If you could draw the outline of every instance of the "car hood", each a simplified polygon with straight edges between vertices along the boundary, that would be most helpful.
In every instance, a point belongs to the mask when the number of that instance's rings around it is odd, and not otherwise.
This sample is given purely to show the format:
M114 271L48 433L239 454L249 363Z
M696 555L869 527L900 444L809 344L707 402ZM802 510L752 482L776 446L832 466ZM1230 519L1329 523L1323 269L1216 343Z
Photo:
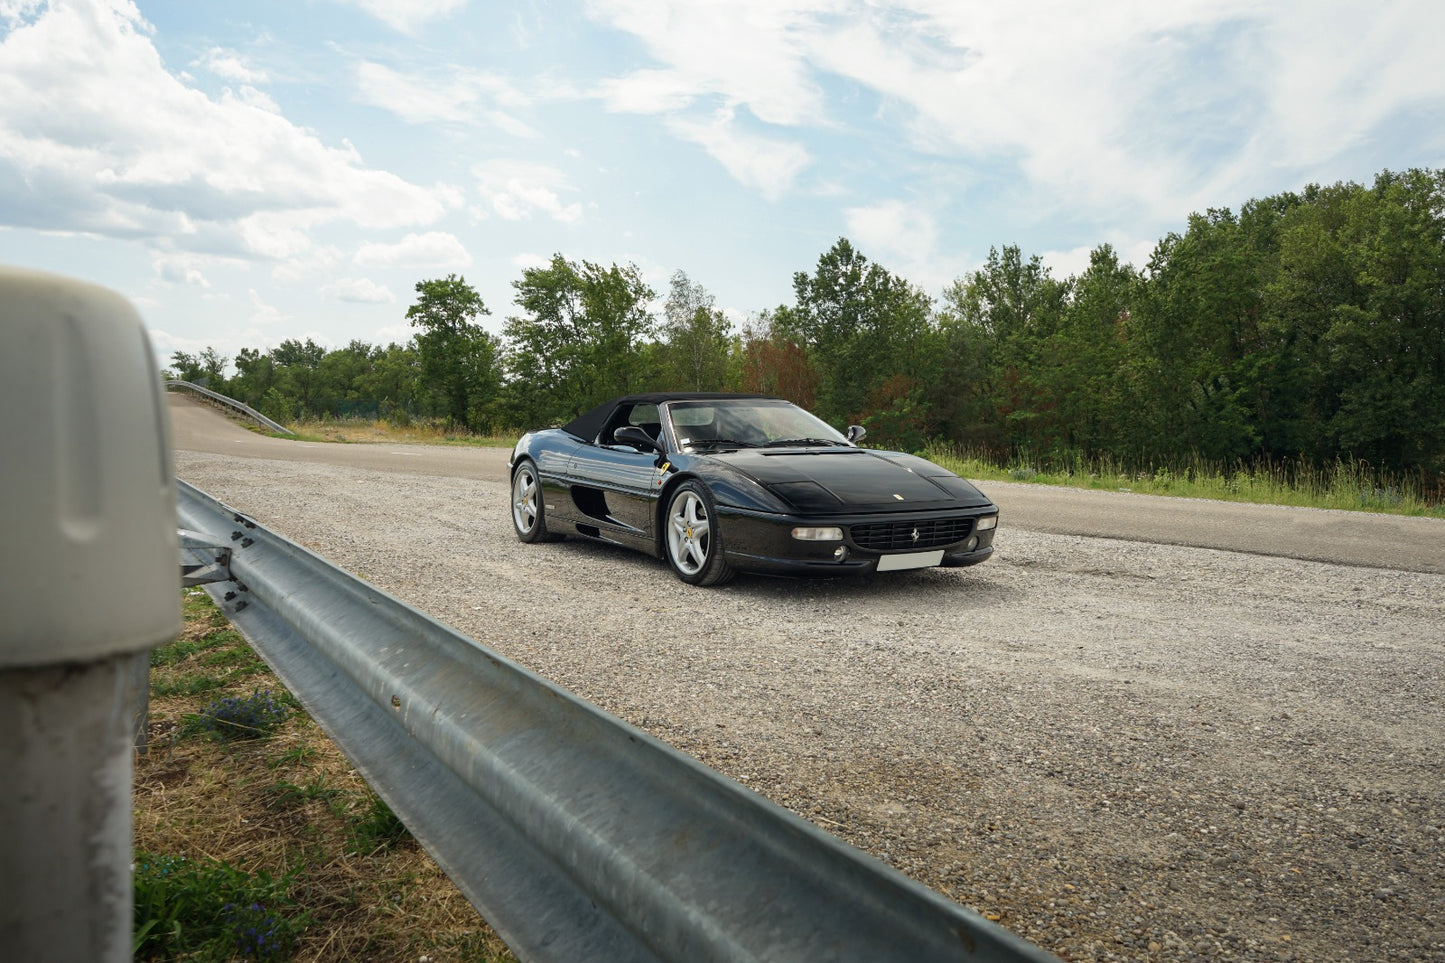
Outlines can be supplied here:
M894 511L958 507L988 507L991 501L965 480L924 459L900 453L853 448L820 448L764 450L751 448L709 456L752 478L801 511L820 514L863 511Z

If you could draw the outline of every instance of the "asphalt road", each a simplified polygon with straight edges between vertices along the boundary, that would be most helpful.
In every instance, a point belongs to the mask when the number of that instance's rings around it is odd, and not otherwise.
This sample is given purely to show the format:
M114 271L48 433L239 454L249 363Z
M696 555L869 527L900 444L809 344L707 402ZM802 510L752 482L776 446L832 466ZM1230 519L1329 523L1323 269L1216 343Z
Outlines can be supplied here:
M989 481L981 486L1000 507L1003 525L1045 533L1111 538L1424 573L1445 574L1445 520L1235 503ZM506 449L423 445L311 443L272 438L248 430L188 396L172 392L168 396L175 449L247 457L319 463L419 475L491 478L506 477Z

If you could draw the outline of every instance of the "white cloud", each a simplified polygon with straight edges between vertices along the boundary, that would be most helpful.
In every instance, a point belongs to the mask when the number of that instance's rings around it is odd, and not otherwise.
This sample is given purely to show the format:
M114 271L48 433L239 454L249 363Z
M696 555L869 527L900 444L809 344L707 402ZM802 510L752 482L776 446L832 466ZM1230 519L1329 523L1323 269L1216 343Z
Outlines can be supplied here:
M13 226L148 239L206 251L286 258L308 249L310 229L332 222L351 222L364 227L387 228L425 224L442 216L455 195L446 188L423 188L388 172L366 168L351 146L328 147L313 133L288 121L271 97L245 85L212 99L166 70L149 36L151 29L133 5L123 0L75 0L41 8L34 19L17 24L0 41L0 188L8 201L0 217Z
M273 326L281 322L291 320L292 316L275 305L265 302L259 293L254 289L249 289L249 297L252 309L248 319L249 323L269 326Z
M564 223L576 222L582 217L583 209L580 203L564 203L560 194L574 190L564 173L547 165L520 160L498 159L476 164L472 169L479 190L491 212L506 220L517 221L530 219L536 212Z
M702 91L675 70L640 70L623 77L604 79L599 86L599 92L608 109L619 112L650 114L670 113L690 106Z
M363 101L386 110L409 124L424 124L436 122L461 123L487 123L515 137L529 139L540 137L539 132L510 111L528 106L529 99L506 80L494 74L465 69L444 70L440 76L412 76L376 62L361 62L354 69L358 92Z
M649 0L593 0L586 5L591 16L638 37L665 69L646 68L606 82L599 91L613 109L649 112L669 110L696 97L717 96L729 105L744 105L765 123L791 125L817 121L825 112L822 89L806 67L804 39L823 16L848 10L848 0L734 0L728 3L656 2Z
M892 200L869 206L850 209L844 212L849 234L864 250L878 250L884 254L900 256L912 261L924 260L931 255L936 247L938 232L934 217L927 211L898 200Z
M162 279L170 283L203 288L209 288L211 284L199 267L199 259L182 255L159 255L154 258L153 265L156 272Z
M415 328L408 323L395 324L378 328L374 333L374 343L381 345L399 344L403 345L410 341L416 332Z
M1089 267L1094 246L1080 246L1068 250L1043 252L1040 257L1054 278L1060 280L1079 275L1086 271Z
M344 302L367 303L393 303L396 299L395 295L384 285L379 285L367 278L340 278L322 287L321 292L327 298Z
M365 244L360 247L354 259L358 265L372 268L395 267L444 269L468 267L472 262L471 256L455 235L443 232L429 232L424 234L409 234L396 244Z
M265 71L250 66L243 56L234 51L219 47L210 47L204 56L194 61L192 65L203 68L221 78L232 82L249 85L264 83L269 79Z
M792 187L798 176L813 161L808 151L799 143L766 137L741 130L731 109L722 109L709 120L674 118L667 125L680 138L699 144L741 184L757 190L770 200L778 200Z
M510 258L511 265L521 271L539 268L547 268L551 263L551 258L533 253L525 252Z
M365 11L400 32L411 33L431 21L445 16L466 5L467 0L343 0Z
M872 205L848 209L844 213L849 238L865 255L891 272L905 278L926 292L934 292L947 286L957 275L957 263L953 259L942 257L938 249L940 232L934 212L923 204L889 200Z
M787 153L754 159L725 125L708 126L682 116L709 101L730 112L744 106L764 123L800 131L893 131L917 150L976 169L997 167L1020 173L1030 186L1031 216L1125 214L1138 221L1174 220L1193 206L1243 201L1262 180L1289 184L1330 171L1391 118L1426 106L1437 115L1445 96L1445 71L1419 69L1438 58L1438 38L1445 34L1445 6L1431 0L1409 0L1376 9L1356 3L1258 3L1253 0L1129 0L1081 6L1068 0L1038 0L1024 16L1012 7L941 0L753 0L717 6L675 0L595 0L587 7L593 18L637 37L655 61L601 82L597 93L611 109L670 116L673 133L705 145L742 182L783 190L798 164ZM1445 150L1445 129L1427 124L1418 138L1437 154Z

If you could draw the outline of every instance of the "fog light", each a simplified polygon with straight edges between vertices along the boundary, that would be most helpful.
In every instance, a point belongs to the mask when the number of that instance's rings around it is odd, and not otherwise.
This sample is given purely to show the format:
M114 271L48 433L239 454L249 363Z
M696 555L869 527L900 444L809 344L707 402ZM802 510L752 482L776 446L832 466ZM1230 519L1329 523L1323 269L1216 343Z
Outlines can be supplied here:
M848 556L848 549L844 546L839 546L834 553L834 557L836 561L841 562L845 561Z
M841 541L843 537L841 528L835 527L794 527L791 533L793 538L806 541Z
M985 531L995 529L997 525L998 519L997 515L980 517L975 528L979 531Z
M975 550L978 546L979 540L977 536L972 536L966 544L966 548L969 552Z

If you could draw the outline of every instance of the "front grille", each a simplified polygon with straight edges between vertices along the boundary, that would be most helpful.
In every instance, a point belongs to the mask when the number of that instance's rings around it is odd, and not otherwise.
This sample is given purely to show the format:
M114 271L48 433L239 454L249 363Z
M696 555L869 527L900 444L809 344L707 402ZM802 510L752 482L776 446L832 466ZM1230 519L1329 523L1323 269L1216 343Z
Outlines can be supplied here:
M972 532L975 519L971 517L861 524L852 526L850 531L853 542L860 549L883 552L936 548L963 540Z

